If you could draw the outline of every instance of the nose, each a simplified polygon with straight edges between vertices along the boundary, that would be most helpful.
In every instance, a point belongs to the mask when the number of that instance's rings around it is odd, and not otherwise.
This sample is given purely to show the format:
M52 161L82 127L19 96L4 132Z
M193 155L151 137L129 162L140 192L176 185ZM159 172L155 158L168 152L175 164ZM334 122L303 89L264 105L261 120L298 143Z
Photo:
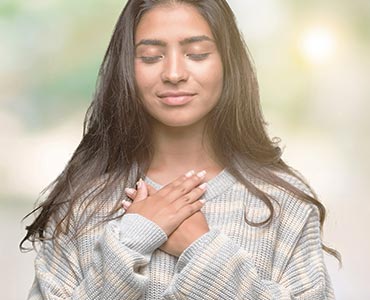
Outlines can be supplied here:
M188 72L185 61L185 57L183 54L176 51L174 51L168 55L167 56L163 65L163 69L161 78L163 82L169 82L173 84L176 84L182 81L186 81L188 78Z

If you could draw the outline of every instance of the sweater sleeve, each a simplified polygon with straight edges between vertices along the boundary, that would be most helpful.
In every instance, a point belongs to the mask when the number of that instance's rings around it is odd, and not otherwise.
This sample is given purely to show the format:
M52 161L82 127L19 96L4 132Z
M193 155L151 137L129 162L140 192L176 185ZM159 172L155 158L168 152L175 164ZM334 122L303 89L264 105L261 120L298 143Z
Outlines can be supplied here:
M83 300L91 299L132 300L139 299L143 294L148 283L148 278L140 273L140 268L148 264L154 250L167 240L167 236L158 225L137 214L126 214L121 219L108 222L103 233L98 240L95 246L91 264L87 272L83 272L80 266L80 260L84 259L77 247L76 241L69 236L60 234L58 239L45 240L35 260L35 279L29 295L29 300L37 300L46 299L50 300L73 299Z
M216 230L211 230L194 242L183 252L178 261L176 273L171 284L164 294L164 299L191 299L195 300L214 299L232 300L239 299L265 299L278 299L313 300L334 299L334 295L330 280L324 263L321 242L318 211L314 207L307 218L303 228L300 232L292 250L285 247L278 249L290 256L286 266L277 280L267 280L261 279L254 264L253 259L248 253L224 234Z

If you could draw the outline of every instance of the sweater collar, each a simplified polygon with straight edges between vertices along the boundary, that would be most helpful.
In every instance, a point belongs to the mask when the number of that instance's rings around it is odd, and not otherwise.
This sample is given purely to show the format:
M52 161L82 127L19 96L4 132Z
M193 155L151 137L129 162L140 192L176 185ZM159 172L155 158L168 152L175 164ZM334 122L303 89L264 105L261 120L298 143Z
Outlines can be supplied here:
M202 198L209 200L222 194L227 190L237 181L235 177L234 177L228 172L226 168L219 173L208 181L207 184L207 189L205 193ZM162 188L164 186L157 183L150 178L146 176L145 175L144 180L144 181L152 186L156 189L158 190Z

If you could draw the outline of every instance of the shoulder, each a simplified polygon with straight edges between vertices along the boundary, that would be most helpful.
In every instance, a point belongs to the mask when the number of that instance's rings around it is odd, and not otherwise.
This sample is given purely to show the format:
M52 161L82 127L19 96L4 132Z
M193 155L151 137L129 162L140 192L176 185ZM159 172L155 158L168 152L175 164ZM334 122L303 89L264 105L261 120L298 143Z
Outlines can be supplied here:
M101 223L109 218L114 217L121 212L121 205L122 201L126 196L124 191L125 187L125 180L119 177L115 178L109 177L108 175L104 175L91 182L87 185L83 194L74 201L73 206L73 213L74 223L78 224L78 226L85 226L90 227Z
M59 204L55 206L54 212L50 215L47 225L45 229L49 236L54 233L55 229L60 225L59 230L73 234L81 229L90 228L100 223L109 217L120 212L120 204L124 196L124 182L121 180L111 181L108 175L103 175L87 182L80 190L70 194L65 200L60 200Z
M315 198L315 195L311 188L298 176L294 176L285 172L275 172L273 173L289 185L292 186L295 191L267 183L260 179L252 179L252 184L265 194L270 199L274 209L274 213L273 224L280 226L285 224L290 227L298 229L304 225L311 213L313 213L318 216L319 215L317 206L308 200L310 198ZM253 207L258 207L265 212L263 215L267 216L271 213L261 199L254 199L256 200L251 202L258 202Z
M293 213L296 217L300 217L306 219L313 210L318 212L317 206L310 200L317 200L315 194L313 190L304 180L300 178L302 176L295 176L282 172L276 172L276 175L294 188L295 188L297 192L295 192L285 189L280 189L280 196L276 199L283 209L288 212Z
M277 205L275 205L276 209L276 224L278 229L278 235L280 240L285 240L297 241L307 226L308 223L313 224L318 231L320 227L320 215L318 207L312 202L316 197L311 187L307 184L298 176L294 176L290 174L280 172L275 174L295 188L300 193L296 193L285 189L274 189L273 195Z

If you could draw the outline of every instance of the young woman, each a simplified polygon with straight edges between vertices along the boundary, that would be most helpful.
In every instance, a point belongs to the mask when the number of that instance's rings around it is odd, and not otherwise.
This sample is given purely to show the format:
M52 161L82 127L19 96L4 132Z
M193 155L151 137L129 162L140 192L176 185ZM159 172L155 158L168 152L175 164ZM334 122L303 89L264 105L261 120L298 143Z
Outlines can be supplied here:
M282 161L280 148L267 136L260 106L257 81L246 46L236 25L233 13L225 0L174 1L156 0L132 0L127 3L119 19L101 67L96 94L87 114L83 139L62 174L56 179L46 200L40 206L41 211L30 227L24 240L41 241L35 264L35 279L28 299L226 299L333 299L334 295L323 257L323 249L335 254L334 250L322 246L320 234L326 212L311 189L298 174Z

